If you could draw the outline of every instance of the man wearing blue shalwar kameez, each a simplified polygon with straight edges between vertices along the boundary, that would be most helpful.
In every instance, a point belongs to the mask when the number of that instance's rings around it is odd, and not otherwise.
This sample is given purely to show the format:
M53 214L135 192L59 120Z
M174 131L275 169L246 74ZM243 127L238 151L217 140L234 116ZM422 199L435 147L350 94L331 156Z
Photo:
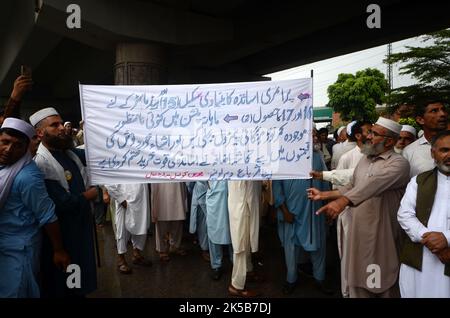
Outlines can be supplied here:
M275 207L278 208L278 232L285 254L285 258L287 269L286 283L283 289L284 293L288 294L292 293L297 283L298 276L297 269L300 253L309 252L313 265L314 277L321 287L325 278L326 231L325 217L313 214L324 204L320 201L314 202L310 201L307 196L307 189L311 187L310 179L299 179L297 180L273 180L273 192L275 203ZM319 152L313 151L313 170L322 171L327 169L325 164L322 159ZM312 185L317 188L326 190L329 187L327 183L319 180L313 180Z
M66 268L71 261L63 249L59 226L55 212L55 207L46 191L42 174L33 161L28 150L29 141L35 134L33 127L24 121L14 118L7 118L0 129L0 276L0 298L36 298L41 296L36 277L39 270L39 261L41 241L40 227L44 227L50 239L54 249L53 260L56 266L62 270Z
M215 280L219 280L223 272L223 247L228 245L229 255L232 261L233 254L229 224L228 205L228 185L227 181L208 181L208 189L206 195L206 208L207 214L206 219L209 242L210 260L212 271L212 278Z
M190 225L189 230L192 235L197 232L199 244L202 251L202 256L205 260L209 262L208 243L208 236L206 224L206 194L208 186L206 181L196 181L192 191L192 198L190 218ZM192 183L188 187L189 187Z

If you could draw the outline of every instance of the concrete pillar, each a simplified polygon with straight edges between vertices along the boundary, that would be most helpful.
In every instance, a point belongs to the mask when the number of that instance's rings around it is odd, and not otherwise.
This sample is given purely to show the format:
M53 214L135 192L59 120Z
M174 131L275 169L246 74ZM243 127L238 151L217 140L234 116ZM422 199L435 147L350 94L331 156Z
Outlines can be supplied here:
M115 79L115 85L136 85L167 84L167 54L165 48L157 44L139 43L119 43L116 48L116 62L114 67Z

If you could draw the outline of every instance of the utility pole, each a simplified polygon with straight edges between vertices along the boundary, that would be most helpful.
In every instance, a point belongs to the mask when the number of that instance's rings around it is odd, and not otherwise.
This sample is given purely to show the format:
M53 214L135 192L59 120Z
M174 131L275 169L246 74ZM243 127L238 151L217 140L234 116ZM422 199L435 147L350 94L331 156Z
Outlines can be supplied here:
M387 71L388 89L388 106L392 106L390 104L390 100L391 92L393 88L393 80L392 65L391 63L387 63ZM390 42L387 47L387 58L389 58L391 56L392 52L392 45Z

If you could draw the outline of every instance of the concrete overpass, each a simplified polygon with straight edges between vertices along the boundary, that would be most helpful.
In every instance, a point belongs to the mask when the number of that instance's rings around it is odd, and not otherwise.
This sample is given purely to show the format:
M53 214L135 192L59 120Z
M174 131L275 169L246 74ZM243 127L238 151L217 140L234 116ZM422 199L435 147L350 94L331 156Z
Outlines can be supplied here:
M354 1L348 0L331 2L319 0L309 1L239 0L44 0L4 0L0 9L0 94L4 99L9 95L13 81L18 74L21 64L29 65L33 68L34 90L29 93L22 114L26 116L38 107L56 105L67 119L79 119L78 82L93 84L108 84L205 83L262 80L264 74L356 51L449 27L449 2L432 0L419 2L403 0ZM368 4L373 2L381 6L381 29L369 29L366 24ZM70 29L66 26L67 8L73 2L81 7L81 29Z

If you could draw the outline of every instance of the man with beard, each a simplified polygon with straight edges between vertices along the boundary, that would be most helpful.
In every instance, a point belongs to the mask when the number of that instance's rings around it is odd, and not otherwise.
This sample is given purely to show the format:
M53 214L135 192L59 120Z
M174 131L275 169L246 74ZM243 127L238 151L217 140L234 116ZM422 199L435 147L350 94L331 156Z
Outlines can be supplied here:
M354 170L360 160L364 155L361 150L366 142L368 134L373 124L367 121L359 121L351 126L351 134L349 134L349 138L356 140L357 146L342 155L340 159L336 170L331 172L325 171L312 171L311 176L316 179L330 181L336 186L341 186L346 185L351 182ZM349 298L349 290L347 282L346 267L346 255L348 251L347 245L348 243L348 233L351 222L351 213L347 207L338 217L337 224L337 239L339 256L341 260L341 290L344 298Z
M402 297L407 298L417 297L450 298L450 216L448 206L450 195L450 129L439 133L433 138L431 152L437 167L432 170L422 173L411 179L398 211L398 220L402 228L406 231L408 238L403 246L400 258L401 262L399 282Z
M84 151L79 149L72 149L72 140L71 136L66 135L61 117L54 108L45 108L33 114L30 118L30 122L36 129L37 135L41 140L35 159L36 164L44 174L46 187L50 197L54 201L56 208L56 213L60 222L61 229L64 245L71 257L73 263L79 265L81 272L81 288L69 289L66 285L67 275L59 270L50 262L51 248L48 244L48 240L44 239L43 250L43 297L77 297L84 296L96 289L96 267L94 255L93 228L90 202L96 199L99 191L94 187L88 188L88 182L85 167Z
M405 148L403 152L404 158L408 160L410 165L410 177L416 176L420 173L430 170L434 168L434 162L431 156L431 140L439 132L447 129L448 113L443 102L438 100L427 100L416 103L416 122L422 126L424 133L420 138Z
M348 252L346 256L346 272L348 280L350 298L365 297L398 297L399 293L397 280L399 269L398 245L400 233L396 215L405 187L409 180L409 163L400 155L395 153L393 149L401 129L401 125L391 120L380 117L367 136L367 142L363 145L361 152L366 155L359 162L355 169L351 183L334 191L322 192L314 188L308 190L310 200L334 200L318 210L317 214L326 213L328 217L335 218L349 205L352 218L348 234Z
M2 276L0 280L0 298L19 297L39 297L40 293L37 282L41 237L40 228L44 227L51 240L54 252L53 261L60 270L65 270L70 262L69 256L63 249L59 225L55 213L55 206L48 196L41 173L33 161L28 151L28 143L35 133L33 127L24 121L14 118L6 118L0 129L0 272Z

